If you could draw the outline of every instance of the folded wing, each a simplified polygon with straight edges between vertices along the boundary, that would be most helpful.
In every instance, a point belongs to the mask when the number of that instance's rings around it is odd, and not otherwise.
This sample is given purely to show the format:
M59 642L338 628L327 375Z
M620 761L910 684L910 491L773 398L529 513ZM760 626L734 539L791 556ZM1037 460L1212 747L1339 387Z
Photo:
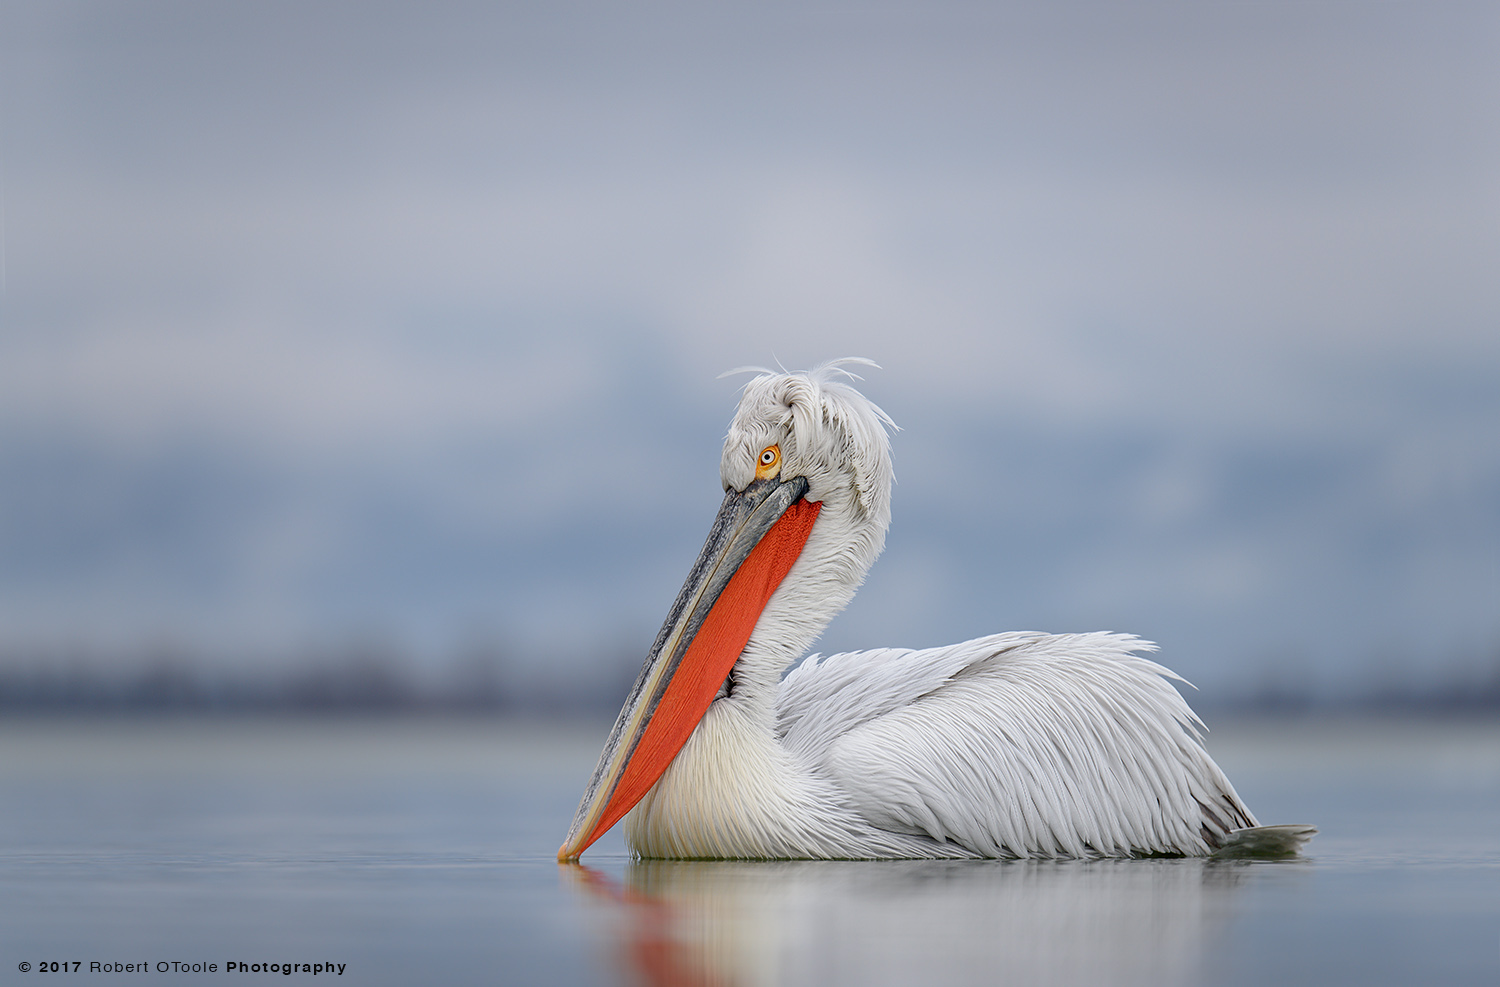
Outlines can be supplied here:
M1129 635L1008 633L925 651L894 649L809 658L784 679L778 695L778 728L788 752L837 786L852 809L876 827L954 844L980 856L1081 856L1138 854L1207 854L1225 844L1231 832L1257 823L1200 744L1202 724L1169 682L1173 673L1136 653L1153 651L1155 646Z

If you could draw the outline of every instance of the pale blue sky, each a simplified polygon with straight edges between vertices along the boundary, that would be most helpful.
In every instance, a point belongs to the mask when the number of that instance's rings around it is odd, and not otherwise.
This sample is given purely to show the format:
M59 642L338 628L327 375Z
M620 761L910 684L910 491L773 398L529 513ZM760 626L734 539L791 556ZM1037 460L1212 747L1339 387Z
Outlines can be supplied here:
M825 646L934 645L1005 628L1132 630L1159 640L1164 661L1222 695L1289 678L1334 693L1473 674L1500 661L1500 11L1489 3L1033 4L541 5L121 3L0 4L0 151L4 172L5 289L0 295L0 653L130 652L153 640L232 660L369 635L438 662L468 640L494 637L549 674L644 652L717 507L717 446L739 386L716 375L745 363L802 366L849 354L877 359L866 389L897 420L895 518L886 555Z

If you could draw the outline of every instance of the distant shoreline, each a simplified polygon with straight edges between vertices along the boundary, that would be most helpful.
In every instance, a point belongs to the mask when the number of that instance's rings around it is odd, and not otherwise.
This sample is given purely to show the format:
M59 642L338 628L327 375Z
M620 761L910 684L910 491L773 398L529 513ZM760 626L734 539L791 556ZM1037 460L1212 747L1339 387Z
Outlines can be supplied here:
M296 666L280 665L275 671L215 670L181 661L103 670L102 664L66 666L52 663L0 666L0 714L141 713L374 713L381 714L468 713L490 715L588 716L615 711L635 672L629 664L612 663L609 671L549 677L512 673L500 663L434 672L393 661L364 658L335 662L311 662ZM1254 691L1184 691L1192 707L1205 716L1293 716L1331 712L1433 715L1500 713L1500 671L1496 671L1485 682L1436 684L1422 691L1372 687L1361 694L1320 694L1310 689L1264 688Z

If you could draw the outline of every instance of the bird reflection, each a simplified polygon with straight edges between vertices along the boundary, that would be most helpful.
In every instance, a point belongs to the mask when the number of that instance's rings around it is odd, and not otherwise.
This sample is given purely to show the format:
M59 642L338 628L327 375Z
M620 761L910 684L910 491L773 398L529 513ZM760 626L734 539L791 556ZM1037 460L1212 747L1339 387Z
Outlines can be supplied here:
M1259 864L1196 859L1167 860L787 862L639 861L626 865L623 883L590 868L568 865L562 870L605 916L605 951L616 957L625 981L650 985L891 984L1000 981L1189 984L1203 980L1202 960L1233 914L1238 888Z

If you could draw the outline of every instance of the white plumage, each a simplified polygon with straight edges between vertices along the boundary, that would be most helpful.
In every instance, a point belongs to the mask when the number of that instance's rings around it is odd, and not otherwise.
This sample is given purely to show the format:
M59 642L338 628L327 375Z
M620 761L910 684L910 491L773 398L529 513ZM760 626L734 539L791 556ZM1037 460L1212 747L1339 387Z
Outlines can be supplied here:
M799 554L763 609L724 684L670 763L625 818L627 842L642 857L716 858L1073 857L1226 852L1240 846L1274 854L1292 853L1315 831L1310 827L1261 827L1200 744L1201 723L1169 682L1172 672L1138 654L1155 646L1128 635L1008 633L929 650L890 649L810 658L782 677L853 594L885 542L892 477L886 415L840 378L853 376L833 363L807 373L763 373L748 383L726 440L720 472L730 502L754 486L805 478L805 501L822 506ZM574 832L587 831L618 776L620 736L633 752L633 693L576 818ZM771 450L780 450L779 479L756 472ZM641 676L646 683L663 640L680 619L676 608ZM561 856L572 860L588 844L572 835Z
M984 856L1079 856L1212 851L1234 830L1256 823L1198 741L1199 721L1164 677L1173 673L1132 653L1154 647L1126 635L1008 633L933 650L867 652L804 662L785 681L777 704L784 743L791 754L834 778L862 817L882 828L916 834Z

